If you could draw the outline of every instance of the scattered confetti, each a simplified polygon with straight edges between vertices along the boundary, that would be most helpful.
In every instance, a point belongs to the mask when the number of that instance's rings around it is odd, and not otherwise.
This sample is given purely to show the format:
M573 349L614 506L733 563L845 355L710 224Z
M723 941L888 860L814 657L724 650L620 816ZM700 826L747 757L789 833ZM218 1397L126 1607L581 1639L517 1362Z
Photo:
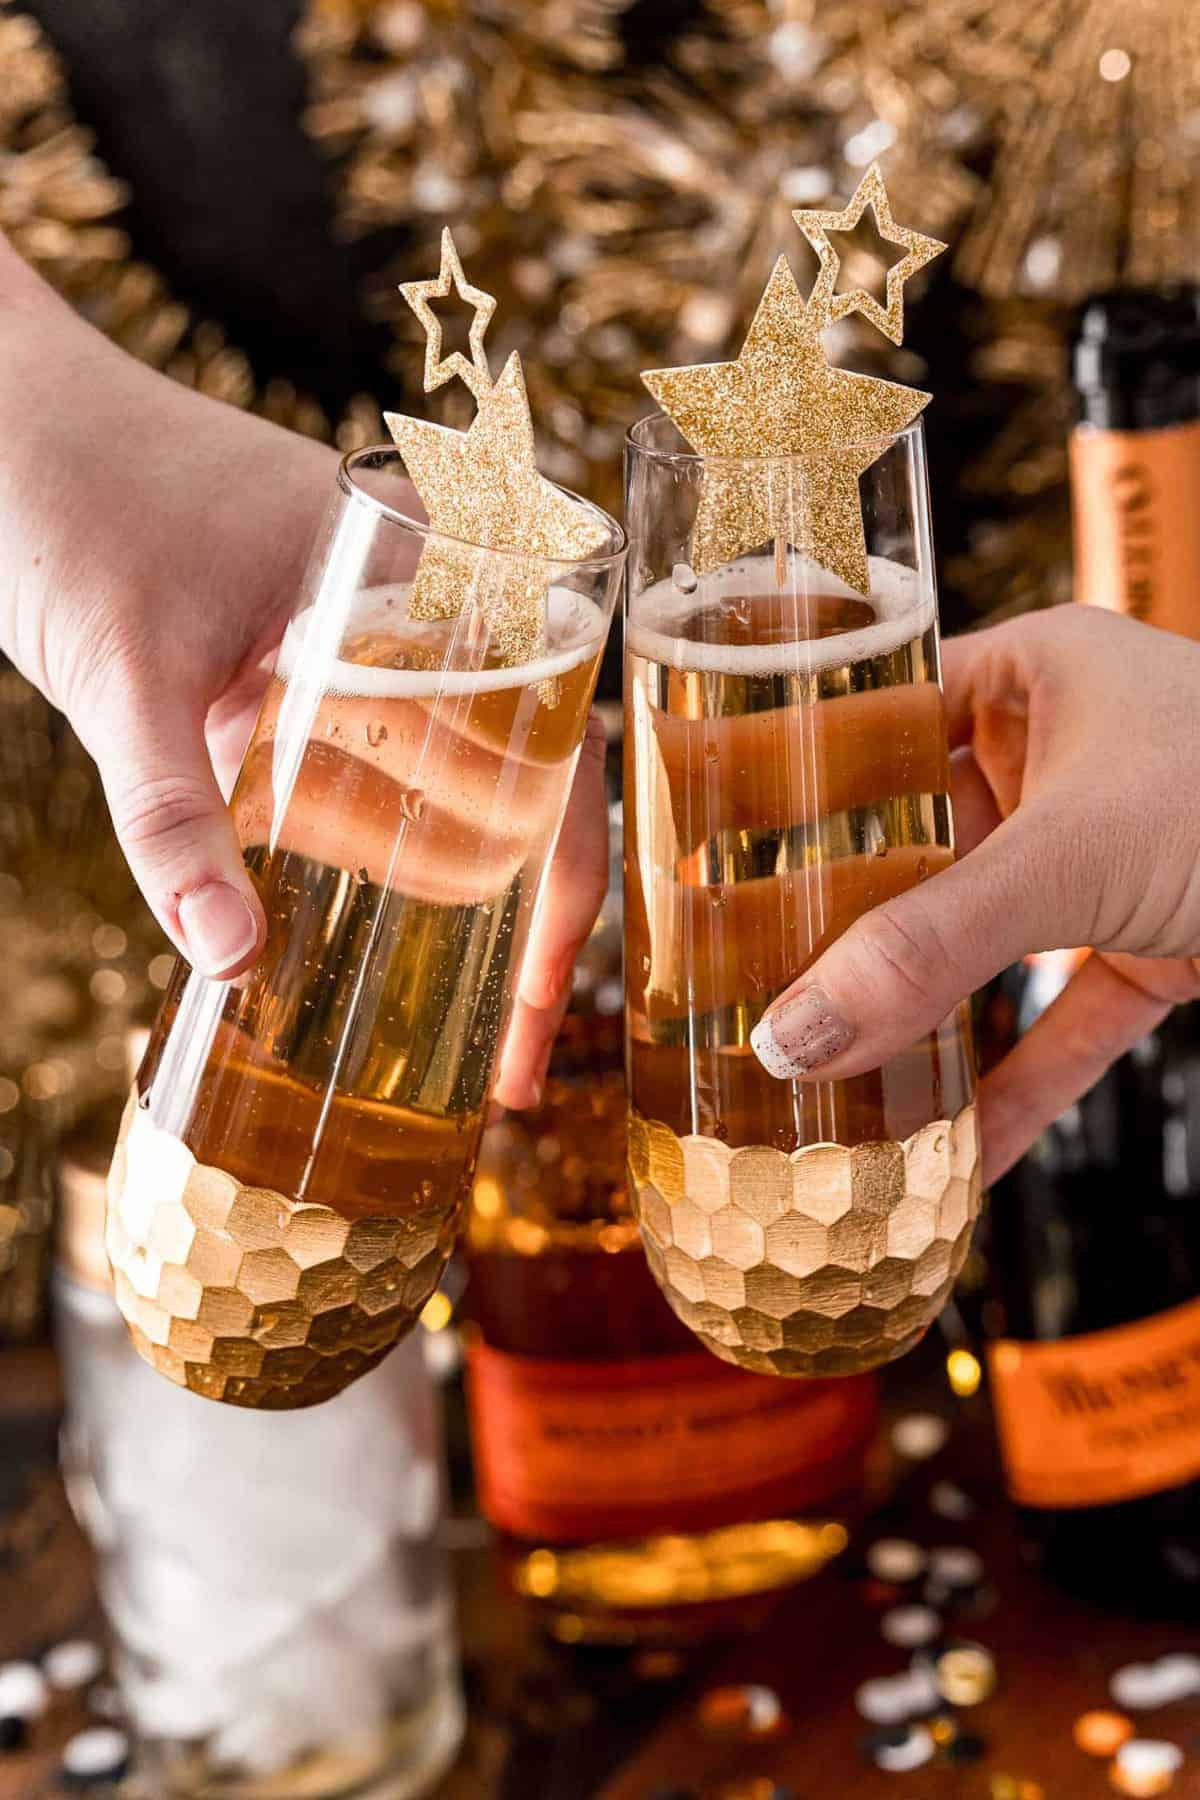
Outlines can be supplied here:
M900 1538L886 1538L875 1541L866 1551L866 1563L871 1574L881 1581L897 1584L902 1584L915 1580L926 1570L927 1554L915 1543Z
M100 1674L104 1666L104 1654L96 1643L83 1639L66 1641L52 1648L42 1659L42 1668L52 1687L67 1691L87 1686Z
M931 1510L940 1517L950 1520L961 1521L970 1518L975 1513L975 1506L969 1495L952 1481L944 1480L935 1483L931 1489L929 1499Z
M933 1642L941 1632L941 1621L938 1614L930 1607L918 1605L894 1607L884 1614L880 1622L881 1633L886 1641L902 1648L916 1648Z
M966 1732L958 1732L951 1739L944 1750L948 1760L955 1762L971 1762L980 1760L987 1750L985 1740L977 1734Z
M950 1352L946 1361L947 1377L954 1394L961 1398L969 1398L977 1392L982 1382L982 1367L977 1357L969 1350L958 1348Z
M10 1717L28 1720L39 1716L45 1711L49 1696L48 1684L40 1669L30 1662L11 1662L0 1666L0 1717Z
M932 1670L926 1667L916 1666L895 1676L875 1678L860 1685L855 1694L855 1705L860 1715L872 1723L880 1725L897 1724L935 1709L942 1698Z
M945 1420L934 1414L908 1414L897 1420L892 1429L891 1438L892 1445L897 1454L914 1461L928 1460L937 1454L944 1446L949 1435L949 1426Z
M1164 1794L1169 1790L1175 1774L1184 1759L1178 1745L1162 1740L1130 1739L1119 1747L1110 1772L1111 1783L1119 1792L1140 1798Z
M19 1716L0 1717L0 1753L14 1752L23 1748L28 1736L28 1722Z
M714 1733L758 1737L772 1734L780 1728L783 1718L780 1700L772 1690L762 1685L748 1685L714 1688L704 1695L698 1707L698 1719L704 1729Z
M977 1645L962 1645L948 1650L938 1657L935 1666L936 1685L943 1698L952 1705L966 1707L981 1703L993 1693L996 1685L996 1669L994 1660L987 1650Z
M876 1750L873 1759L877 1766L890 1772L904 1772L920 1767L933 1757L935 1749L934 1740L929 1730L923 1725L916 1725L908 1728L904 1737L899 1743L881 1744Z
M1138 1710L1156 1708L1200 1693L1200 1657L1184 1654L1176 1654L1163 1657L1152 1663L1126 1665L1112 1675L1109 1686L1111 1696L1120 1706Z
M975 1586L982 1580L984 1573L983 1560L976 1551L967 1547L947 1547L933 1550L929 1557L929 1571L932 1580L953 1589L960 1589Z
M124 1732L109 1726L96 1726L76 1734L65 1746L62 1757L62 1774L65 1785L74 1788L85 1787L95 1783L118 1781L128 1769L130 1757L130 1740Z
M1134 1726L1123 1714L1095 1709L1076 1718L1073 1730L1073 1738L1077 1747L1089 1755L1105 1758L1111 1758L1122 1744L1133 1736Z

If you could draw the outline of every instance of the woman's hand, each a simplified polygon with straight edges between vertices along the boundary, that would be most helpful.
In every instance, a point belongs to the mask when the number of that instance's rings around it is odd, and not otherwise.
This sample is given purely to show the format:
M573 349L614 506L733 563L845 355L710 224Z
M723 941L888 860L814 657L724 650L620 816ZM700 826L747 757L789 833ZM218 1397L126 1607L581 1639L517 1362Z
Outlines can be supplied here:
M118 837L147 903L182 953L206 976L230 978L251 966L265 938L265 921L225 805L319 524L331 499L338 458L331 450L183 388L132 360L75 315L16 255L0 234L0 417L7 427L0 465L0 646L65 714L98 765ZM604 892L607 857L602 738L592 733L584 751L522 981L496 1091L505 1105L528 1105L540 1091L550 1048L567 1001L575 951L588 934Z
M840 1079L877 1066L932 1028L972 991L1030 952L1078 945L1094 948L1057 999L981 1085L985 1181L1004 1173L1038 1135L1176 1004L1200 993L1200 827L1200 646L1098 609L1068 605L945 644L944 661L958 863L862 917L774 1003L755 1033L768 1066L809 1079Z

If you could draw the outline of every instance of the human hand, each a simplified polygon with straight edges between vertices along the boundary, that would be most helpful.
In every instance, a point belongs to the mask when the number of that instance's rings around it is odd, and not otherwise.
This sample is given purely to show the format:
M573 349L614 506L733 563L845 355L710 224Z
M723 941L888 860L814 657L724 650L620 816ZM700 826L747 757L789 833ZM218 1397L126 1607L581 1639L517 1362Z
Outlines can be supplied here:
M322 446L184 389L134 361L82 321L30 271L0 237L0 417L10 423L0 467L0 646L64 713L98 766L118 837L147 903L181 952L206 976L232 978L252 965L265 939L265 919L225 803L261 701L281 633L295 602L312 541L333 491L338 456ZM569 993L575 951L587 936L604 893L607 851L602 734L597 726L585 745L545 898L526 958L496 1090L497 1100L516 1107L535 1100Z
M985 1182L1002 1175L1046 1127L1177 1003L1200 997L1200 732L1200 646L1094 607L1067 606L945 643L943 663L951 747L951 783L959 861L861 917L772 1005L760 1026L775 1064L786 1056L801 1078L835 1081L878 1066L930 1030L972 991L1030 952L1076 946L1094 947L1053 1004L980 1086Z

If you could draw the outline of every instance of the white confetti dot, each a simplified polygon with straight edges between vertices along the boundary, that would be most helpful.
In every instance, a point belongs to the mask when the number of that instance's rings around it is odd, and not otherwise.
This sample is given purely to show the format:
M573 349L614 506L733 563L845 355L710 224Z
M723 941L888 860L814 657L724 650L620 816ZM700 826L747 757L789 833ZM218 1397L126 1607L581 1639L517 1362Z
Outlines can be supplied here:
M881 1633L886 1641L903 1648L915 1648L931 1643L939 1634L942 1625L938 1615L932 1608L918 1605L895 1607L885 1613L880 1622Z
M929 1731L923 1725L910 1728L907 1738L902 1744L881 1746L874 1752L874 1759L879 1767L889 1771L902 1772L918 1768L931 1759L934 1753L934 1741Z
M899 1418L893 1426L891 1436L892 1446L898 1454L915 1461L922 1461L934 1457L944 1446L950 1432L946 1421L936 1414L916 1413Z
M62 1765L67 1776L79 1780L91 1780L108 1775L115 1775L122 1770L129 1757L130 1741L125 1733L113 1727L97 1726L81 1732L69 1740L63 1750Z
M967 1519L973 1515L975 1508L970 1496L951 1481L938 1481L931 1489L929 1498L931 1510L941 1517L958 1521Z
M56 1646L45 1655L42 1662L43 1669L52 1686L61 1690L71 1690L86 1686L99 1675L104 1665L103 1653L96 1643L86 1640L68 1640Z
M1115 1761L1122 1774L1137 1782L1172 1777L1183 1762L1183 1754L1177 1745L1163 1740L1130 1739L1118 1748Z
M929 1559L929 1568L932 1579L951 1588L964 1588L977 1585L983 1579L984 1569L983 1560L976 1551L967 1547L946 1547L932 1550Z
M1145 1710L1163 1706L1200 1693L1200 1658L1185 1654L1165 1656L1153 1663L1126 1665L1114 1673L1109 1684L1111 1697L1122 1707L1133 1710Z
M49 1699L48 1684L40 1669L30 1662L14 1662L0 1665L0 1717L11 1717L29 1719L40 1716L45 1710Z
M915 1580L925 1571L927 1564L926 1553L915 1543L900 1538L885 1538L876 1541L866 1551L866 1562L871 1574L881 1581L892 1583L904 1583Z
M875 1678L860 1685L855 1694L855 1706L860 1715L871 1723L882 1725L899 1724L940 1704L941 1697L931 1670L920 1665L893 1676Z

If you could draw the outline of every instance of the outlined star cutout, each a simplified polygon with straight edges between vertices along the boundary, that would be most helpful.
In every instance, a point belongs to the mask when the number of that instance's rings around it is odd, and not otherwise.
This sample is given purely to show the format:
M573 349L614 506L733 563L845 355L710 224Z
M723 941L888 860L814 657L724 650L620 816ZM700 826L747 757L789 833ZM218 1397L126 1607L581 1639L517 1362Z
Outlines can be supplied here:
M423 381L425 392L430 393L456 376L462 380L478 401L491 386L491 375L483 345L483 339L496 307L496 298L468 283L449 227L444 227L441 240L441 262L438 276L431 280L401 284L400 292L425 329L426 341ZM447 299L452 286L460 299L472 308L474 314L468 337L471 354L470 361L458 350L442 358L443 325L429 304L430 299Z
M546 480L537 469L532 419L521 362L514 351L494 385L482 341L496 305L494 297L468 284L449 228L443 228L439 277L402 285L400 290L426 331L424 386L428 393L457 375L468 386L477 404L476 417L466 432L397 414L383 416L426 511L431 535L424 542L407 602L413 620L450 621L475 605L488 623L490 644L509 666L534 661L546 651L546 562L580 562L604 549L609 537L601 516ZM442 358L442 327L428 302L448 296L451 286L475 310L469 337L471 360L458 351ZM542 697L552 705L558 684L549 678L539 684Z
M521 362L514 351L495 384L478 395L477 415L466 433L398 414L385 414L385 422L426 509L432 536L425 542L409 599L409 617L421 620L454 620L469 600L481 608L503 661L513 665L535 660L544 651L546 575L540 559L567 562L583 560L603 549L608 536L599 518L542 476L536 466L533 427ZM511 558L486 559L486 550L510 552Z
M828 307L829 318L834 322L858 311L895 345L901 344L904 332L904 286L909 278L939 255L947 247L936 239L895 224L879 164L870 165L849 205L842 210L801 209L794 211L792 217L818 256L820 270L809 302ZM872 209L880 236L887 242L905 249L906 254L886 272L886 307L862 287L841 295L834 292L840 268L840 257L828 240L828 232L849 233L857 226L868 205Z
M693 449L705 456L703 483L692 535L691 562L700 574L781 537L862 594L869 588L859 477L929 402L927 393L829 366L820 339L830 317L827 296L815 293L806 305L786 258L778 258L738 358L734 361L643 372L643 381Z

